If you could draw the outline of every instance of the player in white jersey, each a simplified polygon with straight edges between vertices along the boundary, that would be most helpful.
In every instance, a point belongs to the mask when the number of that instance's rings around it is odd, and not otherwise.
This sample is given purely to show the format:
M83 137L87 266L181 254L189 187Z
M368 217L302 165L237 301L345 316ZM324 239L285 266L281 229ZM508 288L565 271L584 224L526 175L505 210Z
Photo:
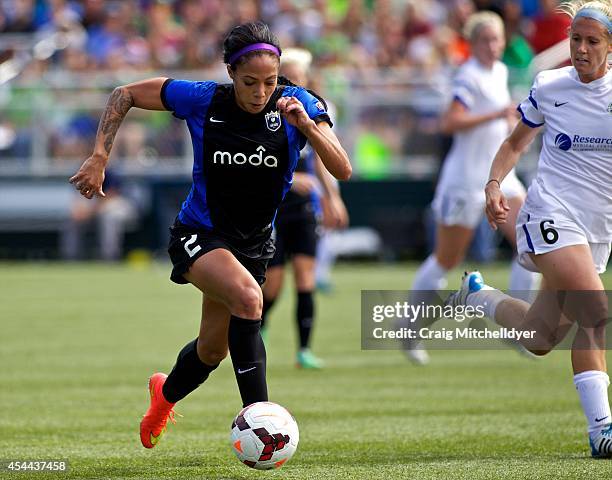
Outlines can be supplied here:
M592 457L612 457L612 420L607 391L610 382L606 371L605 328L608 318L608 300L598 273L604 272L609 259L612 236L612 72L606 58L612 51L612 4L610 0L589 2L580 0L566 3L561 8L573 17L570 32L571 67L539 73L529 96L519 107L522 119L496 155L486 188L487 216L493 228L507 224L509 205L499 185L519 159L521 151L533 140L540 129L545 126L537 176L530 187L517 221L518 252L524 265L543 274L542 289L532 306L485 285L479 272L466 273L461 289L447 300L452 305L465 304L483 308L489 317L503 327L536 331L535 338L524 340L523 345L535 354L546 354L565 337L573 325L578 325L572 344L571 357L575 383L587 421Z
M504 27L501 18L493 12L480 12L471 16L466 24L465 35L471 41L472 57L460 67L453 83L453 100L442 120L442 129L453 134L453 143L443 165L432 205L437 224L435 249L418 270L412 285L411 303L416 305L422 303L429 304L435 301L436 291L446 286L446 276L449 271L463 261L477 227L484 215L485 197L483 190L491 163L497 150L507 135L516 115L507 86L508 74L507 67L499 61L505 45ZM511 206L511 220L501 230L513 247L515 243L514 219L523 202L526 191L512 170L505 179L502 186ZM530 291L534 286L535 275L527 271L514 261L512 266L510 282L511 290ZM402 344L409 359L420 365L428 363L428 356L421 342L406 340ZM401 325L418 330L423 322L419 320L409 325Z

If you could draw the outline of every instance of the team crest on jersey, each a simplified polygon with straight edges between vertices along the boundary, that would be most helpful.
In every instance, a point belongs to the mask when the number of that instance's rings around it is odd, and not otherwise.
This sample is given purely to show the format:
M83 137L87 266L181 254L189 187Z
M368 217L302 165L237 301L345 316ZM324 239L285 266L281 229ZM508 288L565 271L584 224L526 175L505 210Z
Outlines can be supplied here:
M612 114L612 104L611 102L608 106L607 111L608 113Z
M276 131L280 128L281 124L281 117L279 111L273 111L265 114L265 120L267 128L272 132Z

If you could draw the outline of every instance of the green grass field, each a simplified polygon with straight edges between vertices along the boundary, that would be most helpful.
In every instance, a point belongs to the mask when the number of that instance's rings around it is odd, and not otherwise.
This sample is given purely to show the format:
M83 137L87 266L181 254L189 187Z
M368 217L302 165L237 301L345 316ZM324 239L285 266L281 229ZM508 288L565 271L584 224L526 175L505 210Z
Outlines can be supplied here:
M294 368L295 341L292 294L287 290L271 317L268 347L268 372L270 399L286 406L298 419L302 439L295 457L279 471L257 472L239 463L230 449L228 438L231 420L241 405L230 362L226 360L205 385L178 404L177 411L184 415L152 452L140 447L138 423L148 404L146 380L153 371L169 371L180 348L197 334L201 297L192 286L177 287L168 280L168 264L144 266L85 264L0 264L0 460L67 459L71 465L68 474L0 473L0 478L274 479L351 479L610 478L612 462L590 460L584 420L573 384L568 351L555 352L541 361L529 361L511 351L432 351L432 364L424 369L411 366L398 351L360 351L360 289L408 289L416 265L339 266L335 274L336 290L332 296L319 296L314 348L327 362L328 367L321 372L299 371ZM504 288L507 275L506 266L482 267L487 282ZM459 273L452 276L451 288L458 285ZM612 274L604 282L612 288Z

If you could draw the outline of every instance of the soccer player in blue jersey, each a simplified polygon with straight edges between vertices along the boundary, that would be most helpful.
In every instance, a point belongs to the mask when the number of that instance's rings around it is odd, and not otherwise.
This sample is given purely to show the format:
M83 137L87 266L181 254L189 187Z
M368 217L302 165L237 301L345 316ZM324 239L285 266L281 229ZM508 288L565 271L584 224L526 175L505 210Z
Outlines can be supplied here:
M278 40L262 22L253 22L234 27L224 41L224 60L232 83L225 85L210 81L190 81L156 78L118 87L113 91L100 121L93 153L70 180L85 197L104 196L101 186L114 139L124 117L132 107L154 110L168 110L188 123L194 150L193 185L171 229L169 253L174 266L170 279L179 284L191 283L204 294L199 336L182 349L170 374L156 373L149 378L150 405L140 425L142 446L153 448L165 432L168 419L173 421L175 404L203 383L224 358L230 353L243 405L268 400L266 380L266 355L260 332L263 284L268 260L273 256L272 227L277 208L290 187L301 149L309 142L329 172L338 179L345 180L352 174L349 159L334 133L323 102L301 87L278 84L279 60L282 53Z

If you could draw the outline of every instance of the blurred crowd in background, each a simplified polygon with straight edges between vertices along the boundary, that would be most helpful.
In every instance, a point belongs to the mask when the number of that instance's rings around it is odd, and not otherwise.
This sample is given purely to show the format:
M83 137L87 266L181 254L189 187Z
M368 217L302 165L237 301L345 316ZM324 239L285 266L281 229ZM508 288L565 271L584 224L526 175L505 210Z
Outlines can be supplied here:
M312 51L317 66L350 65L366 71L372 67L391 67L414 66L430 69L459 64L467 58L469 46L460 33L464 22L472 11L487 9L500 13L506 24L508 43L504 61L511 66L526 66L533 55L565 38L569 19L556 11L557 0L242 0L235 1L213 0L46 0L1 0L0 5L0 33L25 33L43 36L58 30L73 32L80 40L37 68L59 68L77 71L90 71L94 69L196 69L217 67L220 63L222 38L234 25L260 18L269 23L284 47L300 46ZM10 46L5 45L0 60L11 55Z
M112 87L156 75L201 80L228 81L222 59L222 42L231 27L258 18L269 24L283 47L302 47L313 53L310 85L333 104L335 129L351 156L355 180L375 181L396 178L432 184L451 139L440 133L439 118L449 100L449 86L454 70L470 56L470 47L461 30L472 12L487 9L498 13L505 23L507 44L503 59L510 69L510 79L517 101L527 92L534 73L529 66L535 55L567 38L568 17L557 12L558 0L71 0L0 0L0 174L5 196L13 176L43 180L53 176L63 187L65 179L91 152L100 115ZM192 162L191 144L183 124L165 112L147 112L136 109L129 114L117 136L110 163L120 179L130 180L172 175L188 180ZM14 229L43 224L24 220L24 198L32 198L33 212L43 203L62 212L61 192L37 200L38 187L25 197L24 184L15 190L14 205L5 198L0 206L0 231L7 231L9 216ZM372 212L371 218L386 219L393 239L402 220L410 229L414 218L419 217L428 187L421 194L405 199L407 208L397 208L397 197L387 199L395 206L383 215ZM164 210L150 187L144 187L145 194L133 195L142 212ZM97 213L73 208L72 219L86 219ZM73 245L80 227L75 226L65 238L64 245ZM167 219L162 214L157 223L164 239ZM165 209L173 213L180 196ZM352 214L354 223L360 224L356 209ZM362 224L370 222L364 213ZM78 251L71 246L63 250Z
M357 178L381 179L392 175L433 176L437 168L432 159L442 159L446 143L440 141L437 119L448 98L448 85L454 69L469 57L469 44L462 34L463 25L472 12L488 8L500 14L506 24L507 45L503 60L510 68L512 84L526 89L531 84L533 74L528 67L535 54L565 39L569 19L556 11L558 0L124 0L0 0L0 157L12 158L14 163L0 162L0 167L31 168L33 173L63 166L67 169L87 155L95 135L99 114L112 87L154 74L227 81L222 59L222 39L235 24L258 19L268 22L284 47L303 47L314 53L311 86L337 105L336 130L353 156ZM164 115L132 113L119 135L114 155L141 169L156 165L157 159L174 158L188 170L190 163L189 145L181 125ZM12 63L16 73L12 83L2 80Z

